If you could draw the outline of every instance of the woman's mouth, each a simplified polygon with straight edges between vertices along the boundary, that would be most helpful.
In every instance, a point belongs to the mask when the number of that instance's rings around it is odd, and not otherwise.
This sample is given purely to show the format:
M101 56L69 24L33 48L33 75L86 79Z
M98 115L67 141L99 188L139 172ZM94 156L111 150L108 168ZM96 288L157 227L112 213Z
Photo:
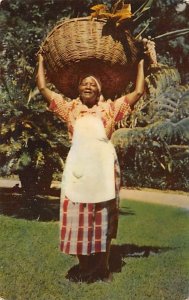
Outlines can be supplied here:
M86 95L91 95L93 93L90 91L84 91L83 93Z

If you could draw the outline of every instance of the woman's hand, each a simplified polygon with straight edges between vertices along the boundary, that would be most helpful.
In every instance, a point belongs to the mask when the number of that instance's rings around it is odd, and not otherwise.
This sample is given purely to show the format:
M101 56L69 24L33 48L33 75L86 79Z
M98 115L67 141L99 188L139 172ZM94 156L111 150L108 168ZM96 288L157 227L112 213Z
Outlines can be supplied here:
M157 65L157 57L155 47L155 43L152 41L145 38L141 41L143 41L144 49L145 50L144 53L148 58L151 64Z
M43 63L44 59L41 53L40 52L37 56L38 63L41 64Z

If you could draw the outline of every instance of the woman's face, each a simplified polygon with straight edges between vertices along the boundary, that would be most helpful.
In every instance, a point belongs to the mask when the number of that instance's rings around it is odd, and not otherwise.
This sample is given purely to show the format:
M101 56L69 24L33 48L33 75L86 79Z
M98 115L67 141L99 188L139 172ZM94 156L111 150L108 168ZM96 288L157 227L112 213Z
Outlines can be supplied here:
M82 103L88 106L88 107L92 107L93 105L97 104L99 96L99 89L95 80L91 77L85 77L81 82L79 86L79 91L80 97L82 101Z

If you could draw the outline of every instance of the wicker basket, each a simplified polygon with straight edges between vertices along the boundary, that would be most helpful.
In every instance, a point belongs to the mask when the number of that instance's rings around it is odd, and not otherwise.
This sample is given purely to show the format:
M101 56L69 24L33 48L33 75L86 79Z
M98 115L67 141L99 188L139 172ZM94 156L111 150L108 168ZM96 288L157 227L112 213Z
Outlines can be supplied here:
M74 98L78 96L78 86L79 78L85 74L92 74L101 78L104 96L114 98L122 93L130 79L130 72L131 66L137 59L137 51L132 39L131 36L123 31L117 30L114 24L103 20L91 19L89 16L84 18L80 18L72 19L60 22L49 34L41 46L41 50L44 56L45 62L46 62L47 74L51 82L67 97Z

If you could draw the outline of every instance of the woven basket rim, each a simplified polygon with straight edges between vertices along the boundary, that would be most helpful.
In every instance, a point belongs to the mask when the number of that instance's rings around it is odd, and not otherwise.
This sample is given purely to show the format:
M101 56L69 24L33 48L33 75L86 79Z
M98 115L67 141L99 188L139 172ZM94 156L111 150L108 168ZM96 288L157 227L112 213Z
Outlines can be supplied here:
M61 20L56 23L58 25L63 24L61 23L66 23L78 21L93 21L91 22L95 21L105 23L107 22L107 19L105 18L94 18L90 16L86 16L86 17L73 18Z
M106 24L107 23L107 19L103 18L104 19L93 18L89 16L85 17L75 18L73 18L61 20L58 21L50 32L48 33L44 39L44 40L41 45L42 48L43 46L48 39L54 32L56 30L63 25L68 23L77 22L86 21L97 22Z

